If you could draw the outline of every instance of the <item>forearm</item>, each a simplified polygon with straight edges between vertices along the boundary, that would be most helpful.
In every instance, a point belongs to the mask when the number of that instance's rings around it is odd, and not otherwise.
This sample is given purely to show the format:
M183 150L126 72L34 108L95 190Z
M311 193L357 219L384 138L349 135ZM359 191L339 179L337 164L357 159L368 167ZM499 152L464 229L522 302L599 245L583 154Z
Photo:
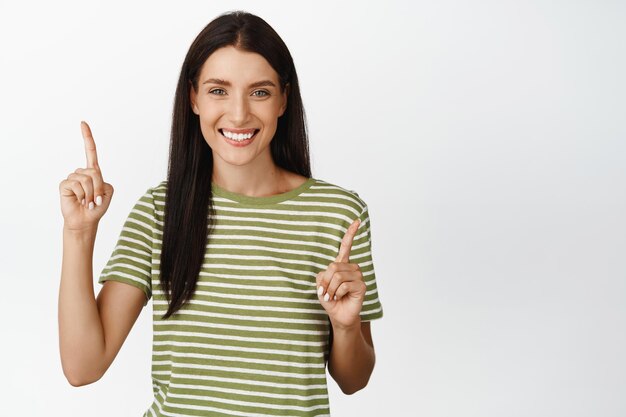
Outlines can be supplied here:
M375 364L375 355L374 348L367 343L361 331L361 323L359 322L357 326L349 329L344 329L336 327L333 328L333 338L328 366L329 372L345 394L351 394L363 388L367 385Z
M83 385L97 380L100 376L100 362L102 358L104 349L104 333L94 294L92 266L93 252L96 232L79 234L63 229L63 259L58 304L59 342L61 358L64 373L69 382L73 385Z

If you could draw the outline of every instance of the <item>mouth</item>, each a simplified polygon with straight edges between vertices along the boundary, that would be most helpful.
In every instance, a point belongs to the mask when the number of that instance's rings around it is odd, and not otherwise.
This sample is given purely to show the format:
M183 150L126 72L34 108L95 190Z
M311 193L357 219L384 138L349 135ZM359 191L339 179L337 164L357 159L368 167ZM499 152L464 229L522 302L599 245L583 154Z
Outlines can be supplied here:
M251 142L259 131L259 129L248 130L246 133L236 133L222 129L218 129L221 135L225 138L231 143L236 144L246 144Z

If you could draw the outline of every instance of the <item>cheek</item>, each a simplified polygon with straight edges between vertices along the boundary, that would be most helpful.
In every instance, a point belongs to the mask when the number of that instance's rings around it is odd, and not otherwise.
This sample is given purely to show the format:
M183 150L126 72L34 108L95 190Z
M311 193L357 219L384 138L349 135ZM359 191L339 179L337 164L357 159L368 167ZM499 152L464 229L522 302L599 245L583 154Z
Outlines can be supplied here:
M219 140L219 133L217 130L217 123L218 119L217 115L205 112L200 112L200 129L203 136L208 143L213 143Z
M275 125L279 116L280 108L281 107L274 105L270 106L260 106L256 109L255 113L259 119L261 119L266 126L270 125Z
M201 125L210 128L210 127L215 128L216 123L219 119L220 115L219 109L216 109L215 106L211 106L207 107L201 108L199 116Z

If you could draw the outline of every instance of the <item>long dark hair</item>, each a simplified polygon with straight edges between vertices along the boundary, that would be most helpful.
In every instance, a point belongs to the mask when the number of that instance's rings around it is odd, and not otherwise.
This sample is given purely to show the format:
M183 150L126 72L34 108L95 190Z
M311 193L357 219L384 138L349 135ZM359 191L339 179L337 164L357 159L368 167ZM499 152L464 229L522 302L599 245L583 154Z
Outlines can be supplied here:
M168 309L162 318L167 319L192 298L205 255L206 245L213 226L211 219L215 216L211 186L213 158L211 149L201 134L199 117L191 109L190 89L198 90L200 70L210 55L220 47L233 46L243 51L254 52L262 55L279 75L281 93L288 87L287 109L278 120L276 133L270 144L271 154L275 164L287 170L311 178L310 159L305 115L300 93L298 80L292 56L284 42L268 23L259 17L243 11L233 11L221 15L209 23L198 35L191 45L183 63L176 91L173 113L164 218L164 226L160 267L160 278L161 288L169 304Z

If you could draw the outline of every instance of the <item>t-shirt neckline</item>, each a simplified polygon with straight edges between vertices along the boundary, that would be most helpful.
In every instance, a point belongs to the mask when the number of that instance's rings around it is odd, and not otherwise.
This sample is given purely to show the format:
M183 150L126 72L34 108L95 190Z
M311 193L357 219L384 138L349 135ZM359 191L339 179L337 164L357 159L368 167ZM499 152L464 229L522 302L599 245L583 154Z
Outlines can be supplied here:
M263 205L279 203L290 199L296 197L311 187L315 180L314 178L310 177L299 186L289 191L282 193L269 196L260 196L262 197L249 196L229 191L219 186L213 182L211 182L211 186L213 195L218 196L244 204Z

